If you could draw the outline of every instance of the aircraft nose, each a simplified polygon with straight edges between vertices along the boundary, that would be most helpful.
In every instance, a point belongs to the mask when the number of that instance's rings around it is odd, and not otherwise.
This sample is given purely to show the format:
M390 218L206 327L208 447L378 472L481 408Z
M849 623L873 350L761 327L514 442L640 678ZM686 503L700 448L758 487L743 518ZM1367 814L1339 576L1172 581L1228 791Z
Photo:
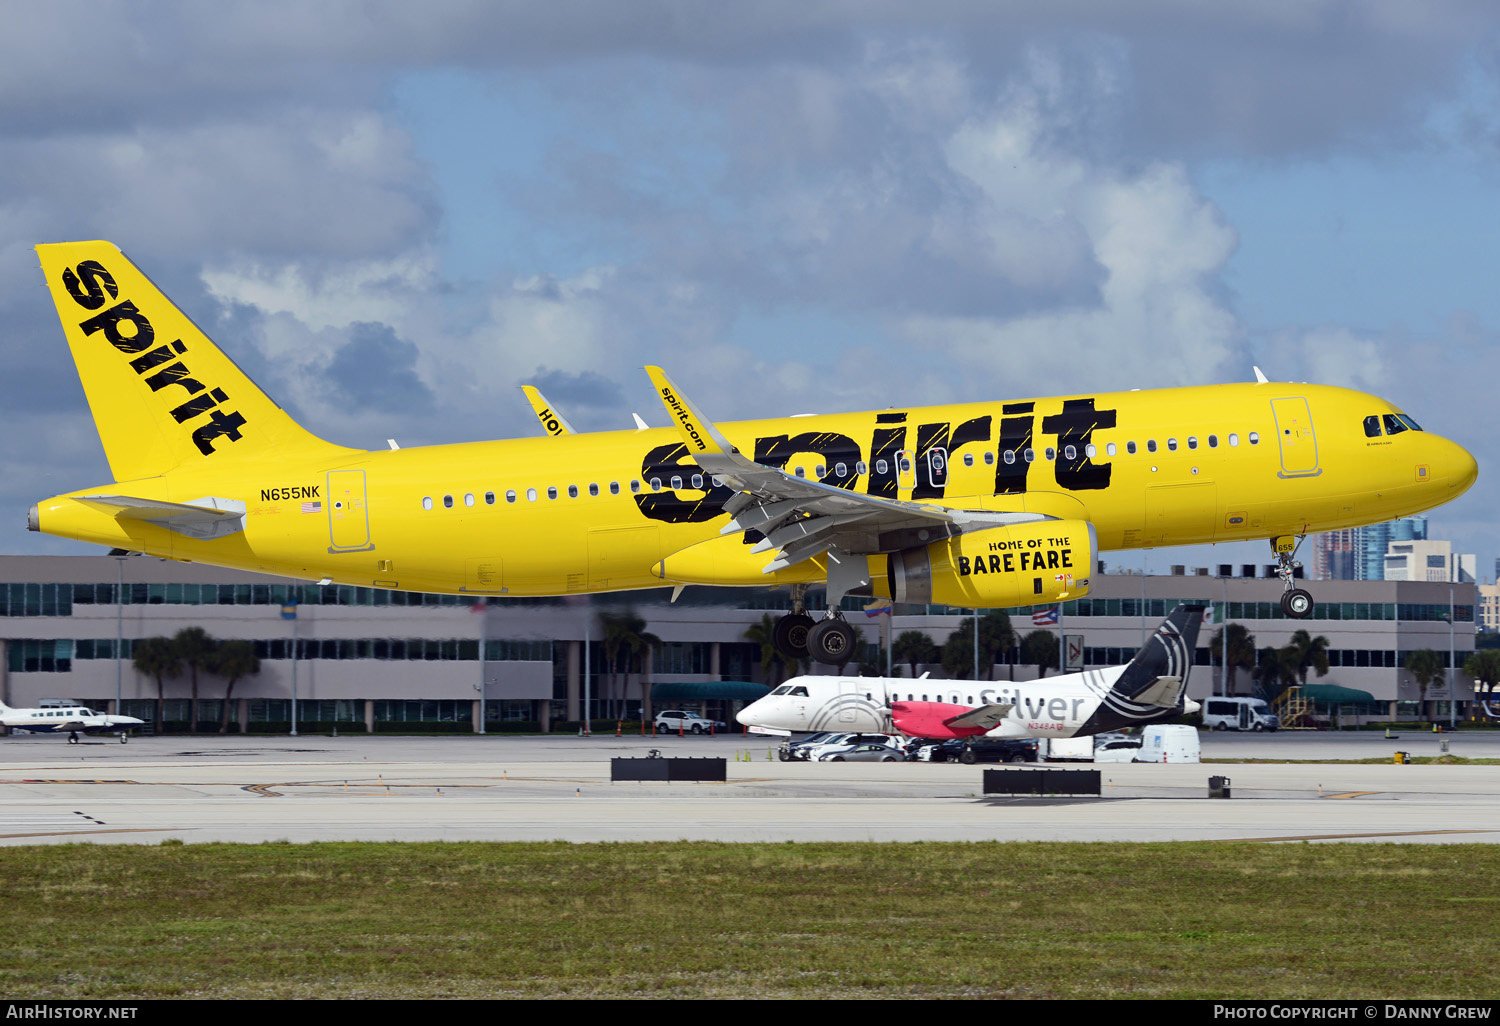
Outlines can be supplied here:
M763 700L757 700L739 711L736 715L736 720L746 726L751 726L756 725L755 710L762 704Z
M1472 454L1462 446L1448 439L1439 437L1434 439L1439 443L1433 456L1432 471L1436 484L1449 490L1448 499L1455 498L1468 490L1476 482L1478 470L1477 462Z

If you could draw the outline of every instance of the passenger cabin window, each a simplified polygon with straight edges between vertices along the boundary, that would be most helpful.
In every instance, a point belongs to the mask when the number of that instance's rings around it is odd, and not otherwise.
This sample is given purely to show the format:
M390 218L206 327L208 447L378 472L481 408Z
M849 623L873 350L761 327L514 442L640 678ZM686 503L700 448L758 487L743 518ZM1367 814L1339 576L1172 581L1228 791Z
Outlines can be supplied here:
M1147 451L1151 453L1155 453L1158 447L1156 442L1153 438L1147 441Z
M451 494L443 496L443 504L445 508L451 509L454 504L453 496Z
M815 467L814 472L815 478L820 480L826 476L826 465L820 464Z
M1075 460L1077 457L1077 451L1075 445L1069 445L1064 448L1064 455L1067 460Z
M1004 454L1004 462L1008 465L1014 464L1016 458L1014 450L1006 450Z
M487 491L485 494L485 501L487 505L491 505L495 504L496 499L494 491Z
M507 503L515 503L517 499L517 493L513 490L507 490L505 494Z
M618 481L612 481L609 486L610 494L613 495L620 495L620 486Z
M1372 415L1366 417L1363 422L1364 432L1366 437L1380 437L1382 433L1381 426L1381 419L1380 415Z
M856 473L857 474L862 476L867 474L868 470L867 465L864 461L859 461L855 463Z
M1237 433L1230 433L1228 436L1228 445L1231 447L1237 447L1239 444L1239 439Z
M1187 447L1191 450L1196 450L1198 447L1198 439L1194 436L1189 436L1187 440Z
M433 501L430 495L422 498L422 508L429 511L433 509Z
M965 453L963 459L964 467L974 467L974 458L972 453Z
M659 478L652 478L650 481L650 487L653 492L658 492L662 490L662 485Z
M1178 441L1174 438L1169 438L1167 441L1167 447L1169 451L1177 451L1178 447Z
M1045 450L1045 459L1050 462L1055 460L1056 452L1055 448L1048 446Z
M1133 440L1127 442L1127 454L1136 454L1137 450L1137 443Z
M1257 445L1259 441L1259 436L1258 432L1253 431L1248 433L1248 441L1250 445Z
M691 484L694 489L703 489L703 478L702 474L693 474L691 480Z
M466 493L464 497L464 503L466 507L474 507L476 500L473 493Z
M844 462L840 462L835 465L835 476L839 478L847 477L847 466Z
M984 461L987 466L992 466L995 461L995 453L987 451L984 455Z
M1035 458L1035 453L1033 449L1027 448L1024 452L1024 458L1027 463L1033 462Z
M590 483L589 488L589 493L591 497L597 497L599 494L599 486L595 483Z
M683 488L683 478L679 475L673 475L670 480L671 486L673 490L679 490Z
M795 467L795 476L799 478L805 478L805 468L801 466Z
M630 483L630 490L633 494L638 493L641 489L641 484L639 480L632 479Z
M568 493L570 498L577 498L579 494L578 486L574 485L570 485L568 488Z
M528 501L533 502L537 501L538 497L537 489L533 488L527 488L527 495Z
M1218 435L1210 434L1207 439L1209 448L1217 448L1218 444Z
M887 461L882 458L875 463L877 473L883 475L888 473L889 469L889 465Z
M1106 454L1109 456L1115 456L1117 453L1117 447L1116 443L1111 442L1106 444Z
M549 486L547 489L547 493L549 500L556 500L558 497L558 489L554 486Z

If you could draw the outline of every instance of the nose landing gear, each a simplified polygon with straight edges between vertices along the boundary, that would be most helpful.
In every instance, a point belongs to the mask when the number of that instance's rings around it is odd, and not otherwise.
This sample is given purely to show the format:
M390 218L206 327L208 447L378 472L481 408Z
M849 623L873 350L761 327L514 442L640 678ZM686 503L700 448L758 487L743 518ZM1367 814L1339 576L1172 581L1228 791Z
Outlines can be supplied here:
M1276 574L1283 582L1284 590L1280 603L1283 614L1289 618L1302 619L1310 617L1314 610L1314 602L1311 593L1294 585L1295 573L1303 564L1293 558L1305 535L1294 540L1291 536L1281 536L1270 540L1277 562Z

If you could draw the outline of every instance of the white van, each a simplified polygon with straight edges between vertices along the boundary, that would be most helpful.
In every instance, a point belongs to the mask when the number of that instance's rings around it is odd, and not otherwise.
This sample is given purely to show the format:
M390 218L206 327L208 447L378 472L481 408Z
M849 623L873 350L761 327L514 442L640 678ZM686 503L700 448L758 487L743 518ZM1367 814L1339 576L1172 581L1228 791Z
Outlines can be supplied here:
M1204 727L1219 730L1231 730L1276 731L1279 726L1279 719L1262 699L1245 697L1208 697L1203 702L1202 722Z
M1186 725L1160 724L1147 726L1142 729L1140 750L1133 761L1147 763L1199 763L1201 752L1197 728Z

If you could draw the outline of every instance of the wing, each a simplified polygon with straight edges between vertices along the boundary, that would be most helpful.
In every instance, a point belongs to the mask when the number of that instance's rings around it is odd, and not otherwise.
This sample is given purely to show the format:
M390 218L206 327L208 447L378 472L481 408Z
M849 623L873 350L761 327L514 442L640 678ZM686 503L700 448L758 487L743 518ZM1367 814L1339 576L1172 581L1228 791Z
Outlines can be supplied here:
M712 477L715 485L726 485L736 492L722 507L733 518L721 530L722 535L754 530L764 535L751 552L776 551L762 572L769 574L831 550L863 555L920 546L968 531L1051 518L1035 513L966 510L920 502L884 499L802 477L752 461L739 452L657 366L646 367L668 413L698 466Z
M1014 703L997 703L977 707L962 715L946 720L946 724L951 727L976 727L988 732L1000 724L1014 708Z

